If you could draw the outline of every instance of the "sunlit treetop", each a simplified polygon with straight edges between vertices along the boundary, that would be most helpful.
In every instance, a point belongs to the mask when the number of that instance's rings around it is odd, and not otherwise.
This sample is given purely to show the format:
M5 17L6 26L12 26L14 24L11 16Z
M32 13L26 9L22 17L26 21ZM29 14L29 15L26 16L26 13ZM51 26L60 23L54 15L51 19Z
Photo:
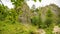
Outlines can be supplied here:
M24 1L25 0L11 0L11 1L16 7L21 5Z

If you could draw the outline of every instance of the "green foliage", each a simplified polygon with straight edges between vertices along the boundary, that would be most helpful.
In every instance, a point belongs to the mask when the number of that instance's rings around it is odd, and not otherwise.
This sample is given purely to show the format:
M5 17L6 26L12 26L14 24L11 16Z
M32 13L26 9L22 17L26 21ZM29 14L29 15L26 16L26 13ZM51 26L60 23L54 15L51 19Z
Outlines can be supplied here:
M18 16L18 15L14 9L11 9L11 10L4 6L0 5L0 21L8 21L12 23L14 22L14 24L16 20L16 16Z
M48 9L46 16L48 17L52 17L53 15L50 9Z
M58 12L58 20L57 20L57 25L59 25L60 26L60 11ZM60 9L59 9L60 10Z
M37 13L40 14L36 16L36 15L31 18L31 23L36 26L38 26L38 28L43 28L43 22L42 24L41 14ZM37 10L37 12L38 12L38 11Z
M18 20L18 17L19 17L20 13L22 13L20 9L20 12L16 12L16 10L15 9L8 9L8 8L5 8L5 6L2 5L0 5L0 34L30 34L31 33L31 31L34 31L37 28L31 25L28 25L26 24L26 25L21 24ZM19 13L19 14L18 13ZM26 26L27 25L27 26Z
M60 19L59 17L56 24L60 27Z
M42 1L40 0L39 0L40 2Z
M39 20L38 16L33 16L31 20L32 24L37 25L39 21Z
M5 22L3 23L3 22L0 22L0 34L11 34L12 33L12 34L30 34L31 31L34 31L36 27L34 27L26 24L26 25L23 25L19 23L18 22L14 24L5 23ZM26 26L27 25L27 26ZM29 26L29 27L28 27Z
M46 18L45 23L46 27L48 27L52 24L53 20L53 14L49 8L46 14Z
M35 0L34 0L35 2L37 1Z
M48 28L44 31L46 31L46 34L53 34L52 31L52 29Z
M48 11L46 11L46 15L45 15L46 17L45 17L45 21L44 22L42 22L42 18L41 18L41 11L39 11L40 9L34 9L33 12L30 11L31 13L29 14L29 12L28 12L30 9L26 8L24 4L24 0L11 0L11 1L15 5L15 8L9 9L6 6L0 4L0 34L36 34L36 32L35 31L38 30L38 28L47 29L45 30L46 31L46 34L54 34L52 33L52 29L53 29L54 25L53 25L54 23L53 23L53 14L52 11L49 8ZM22 16L21 20L23 18L24 21L24 18L27 18L26 20L28 21L31 18L31 24L29 22L25 24L25 23L23 23L19 21L19 16ZM57 23L60 25L60 14L58 15L59 18ZM36 2L37 0L34 0ZM39 0L41 2L41 0ZM34 12L36 12L35 14ZM30 16L33 15L33 16ZM25 13L23 14L23 13ZM23 18L23 17L25 17ZM28 18L30 18L28 19ZM32 18L31 17L32 17ZM32 25L31 25L32 24Z
M29 25L26 24L26 25L24 25L17 21L18 19L19 14L18 15L15 9L8 9L8 8L4 8L5 6L0 5L1 8L0 8L0 34L30 34L31 31L34 31L36 27ZM22 12L20 12L21 14ZM3 19L3 20L2 20ZM27 25L27 26L26 26Z
M47 18L45 22L46 27L49 27L52 23L53 20L51 18Z
M25 0L11 0L11 1L15 6L16 7L21 6L24 1Z
M5 20L6 16L7 16L7 12L6 11L7 7L5 7L0 4L0 19L1 21Z

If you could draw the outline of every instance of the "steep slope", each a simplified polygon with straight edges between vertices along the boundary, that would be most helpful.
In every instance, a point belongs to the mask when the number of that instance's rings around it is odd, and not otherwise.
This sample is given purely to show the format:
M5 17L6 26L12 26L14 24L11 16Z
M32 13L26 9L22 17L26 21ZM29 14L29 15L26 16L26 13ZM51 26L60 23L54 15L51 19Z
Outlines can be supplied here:
M47 18L44 16L46 16L46 12L50 9L53 14L53 19L54 17L53 21L54 19L54 23L58 23L56 22L60 19L59 15L60 17L60 9L57 5L53 4L43 7L41 7L41 15L43 20Z

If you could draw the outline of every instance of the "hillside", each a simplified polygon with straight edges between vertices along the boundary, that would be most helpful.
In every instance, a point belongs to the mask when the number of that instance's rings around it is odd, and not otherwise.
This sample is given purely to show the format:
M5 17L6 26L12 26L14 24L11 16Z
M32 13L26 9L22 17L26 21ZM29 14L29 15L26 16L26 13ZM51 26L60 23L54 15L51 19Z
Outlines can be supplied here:
M57 6L53 4L43 7L42 7L35 9L29 9L29 8L26 3L22 3L21 5L16 5L16 7L11 9L7 9L9 8L5 6L0 4L0 34L43 34L41 33L46 34L52 34L57 33L55 34L60 33L60 8ZM57 29L56 33L55 30L56 28ZM52 32L53 31L55 32ZM55 29L54 29L54 28L55 28Z

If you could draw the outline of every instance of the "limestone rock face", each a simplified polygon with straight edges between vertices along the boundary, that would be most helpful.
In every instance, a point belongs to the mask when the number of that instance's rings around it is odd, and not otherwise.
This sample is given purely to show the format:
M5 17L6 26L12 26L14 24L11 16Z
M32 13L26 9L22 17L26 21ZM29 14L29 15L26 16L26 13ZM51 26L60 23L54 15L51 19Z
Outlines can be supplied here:
M38 16L40 11L41 14L42 22L44 22L46 18L46 13L48 10L49 8L51 10L54 15L53 19L54 17L54 22L58 23L56 22L58 21L58 17L60 14L60 8L57 6L53 4L43 7L42 7L37 10L35 10L31 9L33 10L29 9L30 8L26 5L28 4L23 3L21 9L23 13L21 13L23 14L19 16L19 19L24 23L29 23L27 22L31 23L31 18L32 16L36 16L37 15ZM39 11L39 12L38 13L38 11Z
M53 33L58 34L60 34L60 27L56 26L53 28Z
M40 8L41 12L42 21L43 21L47 18L45 16L47 11L48 11L49 8L52 12L54 16L53 19L54 17L54 21L56 24L59 19L60 12L60 8L56 5L54 4L50 4L50 5L43 7Z

